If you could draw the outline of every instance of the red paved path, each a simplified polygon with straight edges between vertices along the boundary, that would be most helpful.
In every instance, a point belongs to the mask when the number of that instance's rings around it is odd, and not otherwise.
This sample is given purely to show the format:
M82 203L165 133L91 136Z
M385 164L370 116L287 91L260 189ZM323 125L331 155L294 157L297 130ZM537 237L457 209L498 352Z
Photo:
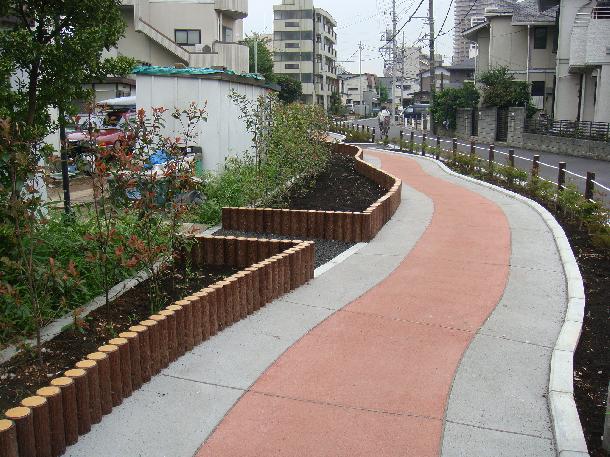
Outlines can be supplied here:
M297 342L272 365L230 411L200 450L197 456L402 456L417 457L438 456L445 408L453 377L462 355L477 330L500 300L507 280L510 249L510 232L506 217L495 204L473 192L426 174L414 159L368 152L381 158L383 168L402 178L405 183L430 197L434 204L433 219L421 239L391 275L361 297L333 315Z

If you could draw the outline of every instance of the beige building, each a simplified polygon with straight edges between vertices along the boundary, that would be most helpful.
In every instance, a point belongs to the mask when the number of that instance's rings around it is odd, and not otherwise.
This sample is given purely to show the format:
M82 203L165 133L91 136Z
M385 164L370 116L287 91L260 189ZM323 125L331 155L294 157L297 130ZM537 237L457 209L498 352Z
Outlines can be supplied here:
M240 73L249 71L249 48L240 42L243 38L243 20L248 14L248 0L122 0L121 8L123 17L127 25L125 35L110 53L132 57L146 64L166 66L178 63L193 67L223 67Z
M559 7L559 32L556 67L557 79L555 93L554 118L558 120L610 122L610 2L599 0L537 0L542 14L552 14Z
M491 69L503 66L508 68L511 74L518 80L526 81L531 84L531 94L535 106L551 115L553 108L553 101L557 47L557 29L555 25L555 16L556 8L544 13L539 12L535 0L525 0L519 3L505 0L496 2L495 6L486 8L484 15L485 21L465 31L463 36L478 45L478 54L475 59L475 79L482 73Z
M282 0L282 4L274 6L274 73L288 75L301 81L303 89L303 102L310 104L318 104L328 108L330 104L330 97L333 92L338 93L339 89L336 64L337 56L336 46L337 36L335 31L337 23L329 13L322 9L314 7L312 0Z
M340 89L343 104L350 110L365 116L371 114L374 107L378 104L377 89L377 77L373 74L366 73L361 75L355 74L343 74L339 75Z

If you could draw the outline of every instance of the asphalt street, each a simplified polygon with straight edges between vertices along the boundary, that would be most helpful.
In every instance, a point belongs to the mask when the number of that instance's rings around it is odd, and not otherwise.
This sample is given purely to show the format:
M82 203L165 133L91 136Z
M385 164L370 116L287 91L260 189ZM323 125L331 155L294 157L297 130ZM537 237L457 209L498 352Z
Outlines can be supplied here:
M541 162L540 175L546 179L556 182L558 174L557 166L559 162L566 162L567 171L583 176L588 172L596 172L596 182L610 189L610 161L607 161L563 155L546 152L539 152L514 147L515 153L515 167L530 171L533 155L540 155ZM584 192L584 180L567 173L567 181L576 185ZM507 160L507 156L500 153L508 153L509 147L496 146L496 161ZM484 159L488 158L488 144L480 143L476 145L486 149L476 149L477 155ZM353 122L378 129L377 118ZM399 138L401 127L393 125L390 129L389 138ZM610 194L597 186L598 197L610 203ZM458 149L463 152L469 152L469 145L458 145ZM409 138L409 129L403 127L405 141ZM427 145L435 145L435 136L432 140L428 139ZM415 138L416 143L420 143L422 138ZM444 148L450 148L449 143L444 143ZM440 138L444 140L451 141L451 138ZM553 166L551 167L542 164L547 164ZM466 143L463 139L460 143Z

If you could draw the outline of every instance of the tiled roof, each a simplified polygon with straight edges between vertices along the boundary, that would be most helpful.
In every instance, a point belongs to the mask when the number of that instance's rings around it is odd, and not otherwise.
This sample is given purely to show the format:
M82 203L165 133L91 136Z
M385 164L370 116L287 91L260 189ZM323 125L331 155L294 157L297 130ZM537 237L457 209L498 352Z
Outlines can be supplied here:
M449 70L475 70L475 59L474 57L465 60L457 64L448 67Z
M543 12L539 11L537 0L524 0L515 4L512 20L513 23L534 24L543 23L554 24L558 6L553 7Z

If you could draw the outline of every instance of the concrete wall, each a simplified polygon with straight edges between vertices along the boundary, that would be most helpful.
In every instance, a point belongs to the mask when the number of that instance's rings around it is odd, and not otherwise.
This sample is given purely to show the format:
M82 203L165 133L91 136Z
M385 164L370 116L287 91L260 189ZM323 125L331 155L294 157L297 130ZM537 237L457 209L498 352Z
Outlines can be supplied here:
M482 142L493 143L496 141L497 125L497 107L490 107L488 108L480 108L478 111L478 139Z
M222 168L226 159L231 156L241 156L252 147L252 138L245 125L244 121L240 119L241 110L228 98L232 91L245 95L250 101L268 92L265 88L255 85L215 79L163 76L137 75L137 109L143 108L149 114L154 107L164 107L171 111L174 107L185 108L193 101L202 107L207 104L208 121L201 124L199 132L193 143L203 148L203 168L209 170L218 170ZM166 123L164 134L170 136L180 135L180 125L166 113Z
M465 108L458 108L456 116L456 129L455 133L458 138L467 139L471 138L472 128L472 110Z
M558 153L578 157L584 157L610 161L610 143L548 135L543 135L527 133L523 133L523 138L522 142L518 144L514 144L515 147L521 147L536 151Z

